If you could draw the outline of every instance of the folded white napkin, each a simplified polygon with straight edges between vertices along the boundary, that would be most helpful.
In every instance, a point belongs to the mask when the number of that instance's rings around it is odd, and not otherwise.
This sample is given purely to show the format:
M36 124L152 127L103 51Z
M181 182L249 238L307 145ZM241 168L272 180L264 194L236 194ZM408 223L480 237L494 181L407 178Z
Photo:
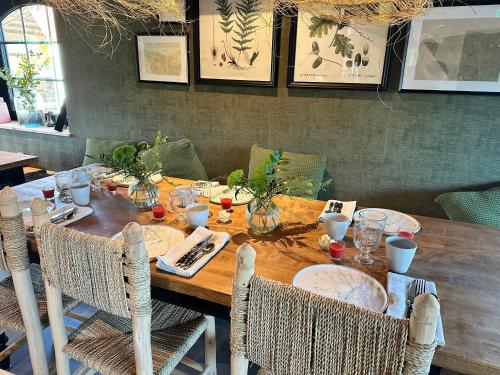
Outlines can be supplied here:
M198 227L193 233L180 243L172 247L165 255L157 257L157 268L175 274L185 277L192 277L200 269L223 248L230 238L229 234L225 232L214 232L203 227ZM174 265L184 254L185 254L201 241L207 238L210 235L214 235L215 245L215 250L196 261L191 267L185 270Z
M407 309L407 296L409 291L410 285L414 278L390 272L388 273L387 290L389 297L389 302L386 314L400 319L405 317ZM436 341L439 346L444 346L445 342L442 323L441 315L439 312L436 330ZM437 294L436 286L434 282L426 280L426 292Z
M346 201L346 202L334 200L328 200L325 206L318 219L319 222L323 222L324 216L325 216L325 212L329 209L331 203L336 204L334 203L339 202L343 204L341 212L344 215L348 217L352 220L354 212L355 212L356 205L356 201Z
M69 203L71 204L66 204L48 213L50 217L52 217L62 212L74 207L78 207L78 211L72 218L62 222L57 225L65 226L77 221L83 218L92 214L94 210L90 207L82 206L78 206L73 203ZM31 211L27 211L22 213L24 225L27 227L33 226L33 221Z

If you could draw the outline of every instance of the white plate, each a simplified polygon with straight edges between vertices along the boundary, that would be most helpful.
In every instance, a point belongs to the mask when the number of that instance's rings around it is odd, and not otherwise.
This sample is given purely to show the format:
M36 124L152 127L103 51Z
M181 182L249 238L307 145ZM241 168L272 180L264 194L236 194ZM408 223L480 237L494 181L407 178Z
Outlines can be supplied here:
M384 287L375 279L369 275L353 268L332 264L322 264L307 267L298 272L293 279L292 284L297 287L322 296L342 301L377 312L384 312L388 303L388 296Z
M415 234L419 232L421 228L420 224L417 220L410 216L406 214L396 211L387 209L375 208L368 208L359 210L354 213L354 219L355 221L359 220L359 212L374 210L382 212L387 215L387 219L385 227L384 234L390 236L398 235L399 229L403 228L411 230Z
M126 177L122 174L118 174L111 177L111 180L116 184L123 187L127 187L131 184L135 183L137 180L133 177ZM160 183L163 179L163 178L160 174L156 174L151 176L151 180L156 184Z
M17 202L19 207L22 214L26 213L30 215L31 215L31 211L30 206L32 202L32 200L26 200L28 201L23 201ZM51 202L47 201L45 201L45 202L47 206L47 211L49 212L54 210L55 208L55 204Z
M150 260L155 260L157 256L160 256L165 254L174 246L184 240L184 233L177 229L164 225L143 225L144 234L143 237L147 253ZM122 231L112 236L112 239L119 240L123 240L123 236Z
M232 205L236 206L239 205L243 205L248 204L253 197L250 193L243 191L238 192L237 200L235 197L235 190L231 190L227 185L221 185L212 188L211 191L210 203L220 204L221 197L228 197L232 198Z

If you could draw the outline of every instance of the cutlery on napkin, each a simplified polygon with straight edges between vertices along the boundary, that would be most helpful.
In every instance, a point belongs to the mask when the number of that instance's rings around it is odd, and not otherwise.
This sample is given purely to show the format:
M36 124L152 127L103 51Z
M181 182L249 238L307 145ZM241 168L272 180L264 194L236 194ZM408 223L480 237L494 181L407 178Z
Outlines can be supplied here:
M198 227L193 233L180 243L174 246L164 255L157 257L157 268L159 269L185 277L191 277L197 272L214 256L223 248L230 238L229 234L225 232L215 232L203 227ZM203 255L187 268L183 268L176 265L177 261L194 248L198 244L212 235L211 238L215 246L213 250Z
M334 200L328 200L326 203L324 208L318 219L319 222L323 222L325 215L331 212L335 212L333 210L335 203L342 203L341 214L345 215L347 217L352 221L353 216L356 208L356 201L346 201L346 202Z
M388 271L387 284L387 291L389 298L389 303L386 312L387 315L400 319L405 318L408 306L407 307L408 294L412 283L415 279L411 277L389 272ZM436 341L439 346L444 346L445 342L441 315L439 312L436 330ZM425 281L425 293L433 293L437 295L437 289L435 283L431 281Z
M54 222L53 218L56 218L61 215L62 220L55 220L58 225L66 226L83 218L92 214L94 210L90 207L82 206L78 206L73 203L69 203L71 204L66 204L48 213L52 222ZM29 228L33 226L33 221L31 211L23 213L23 220L25 227ZM74 214L70 216L64 216L64 213L69 212L72 210Z

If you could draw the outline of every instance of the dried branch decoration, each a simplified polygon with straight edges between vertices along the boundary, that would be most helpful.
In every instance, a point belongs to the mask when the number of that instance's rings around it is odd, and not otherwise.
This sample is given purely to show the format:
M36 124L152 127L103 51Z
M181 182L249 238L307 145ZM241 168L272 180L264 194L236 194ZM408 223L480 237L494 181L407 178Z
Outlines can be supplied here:
M174 16L179 19L184 19L184 0L37 0L51 7L57 11L73 26L85 34L89 35L100 36L102 39L100 48L111 45L113 49L117 46L121 37L129 35L128 25L133 22L149 23L160 15L169 16ZM97 35L96 28L104 30L104 32Z
M433 4L433 0L274 0L274 6L277 12L284 15L292 14L298 7L301 11L306 12L323 19L328 19L337 22L338 24L355 25L367 25L371 24L390 25L396 25L403 24L425 13Z

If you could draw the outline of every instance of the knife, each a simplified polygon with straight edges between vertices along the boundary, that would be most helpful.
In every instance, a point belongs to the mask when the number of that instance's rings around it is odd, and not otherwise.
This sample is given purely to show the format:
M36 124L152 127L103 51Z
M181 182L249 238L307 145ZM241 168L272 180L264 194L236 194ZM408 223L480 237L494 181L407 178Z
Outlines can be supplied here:
M412 311L413 307L414 300L416 296L416 286L417 280L413 280L410 285L407 301L407 311L406 318L409 319Z
M196 251L207 243L211 237L211 235L209 235L194 246L186 253L177 260L175 264L176 266L180 266L183 263L195 253Z

